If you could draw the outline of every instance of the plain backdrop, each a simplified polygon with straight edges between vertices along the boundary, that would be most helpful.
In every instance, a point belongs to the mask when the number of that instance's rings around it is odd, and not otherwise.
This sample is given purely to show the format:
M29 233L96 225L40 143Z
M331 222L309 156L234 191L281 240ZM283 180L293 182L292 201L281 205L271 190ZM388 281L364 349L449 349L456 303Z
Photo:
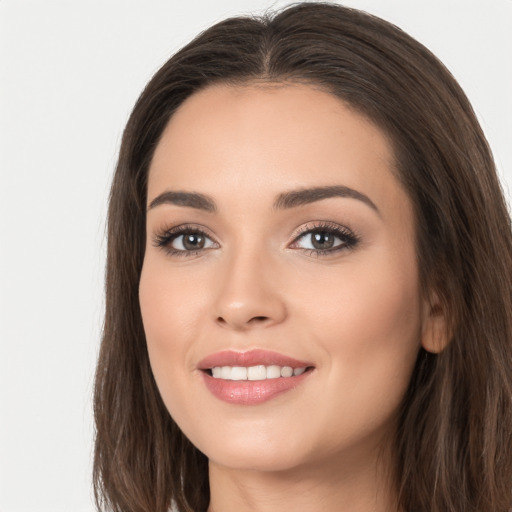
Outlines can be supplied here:
M123 127L136 99L146 82L171 54L212 23L237 13L258 13L290 3L259 0L117 1L44 1L0 0L0 419L0 512L92 512L91 471L93 429L91 398L95 362L102 324L106 201ZM431 49L448 66L467 93L490 141L509 201L512 172L512 0L347 0L344 4L370 11L400 26Z

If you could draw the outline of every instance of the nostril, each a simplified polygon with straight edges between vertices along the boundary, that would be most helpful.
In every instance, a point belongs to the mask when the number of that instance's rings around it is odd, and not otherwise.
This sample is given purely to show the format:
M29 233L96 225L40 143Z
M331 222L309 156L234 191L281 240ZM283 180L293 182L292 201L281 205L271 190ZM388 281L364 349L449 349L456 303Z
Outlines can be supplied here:
M272 321L271 317L262 315L256 316L252 316L248 315L244 317L243 315L233 315L229 316L217 316L216 323L221 326L224 327L230 326L236 329L245 329L258 326L263 326Z
M269 317L263 316L255 316L250 319L248 323L251 324L257 324L264 323L269 320Z

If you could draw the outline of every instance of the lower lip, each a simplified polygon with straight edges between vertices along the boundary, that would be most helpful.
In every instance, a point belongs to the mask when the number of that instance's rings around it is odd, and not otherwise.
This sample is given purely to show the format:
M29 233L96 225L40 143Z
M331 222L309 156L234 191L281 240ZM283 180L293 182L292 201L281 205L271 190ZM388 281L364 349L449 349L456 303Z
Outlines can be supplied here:
M310 376L311 369L298 376L276 378L257 381L235 381L216 378L202 371L204 381L207 387L212 394L219 399L230 404L245 405L255 405L266 402L279 395L295 388Z

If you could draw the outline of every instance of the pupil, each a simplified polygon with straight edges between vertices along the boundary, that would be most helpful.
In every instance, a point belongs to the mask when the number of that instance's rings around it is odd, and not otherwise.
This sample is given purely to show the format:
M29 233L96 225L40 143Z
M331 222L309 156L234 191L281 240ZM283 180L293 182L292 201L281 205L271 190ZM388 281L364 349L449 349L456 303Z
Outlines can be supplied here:
M323 232L325 233L315 233L313 237L313 246L318 249L324 249L332 247L334 242L334 237L332 234Z
M184 236L184 239L183 244L185 248L191 250L195 250L204 246L204 239L205 238L200 235L196 234L191 234Z

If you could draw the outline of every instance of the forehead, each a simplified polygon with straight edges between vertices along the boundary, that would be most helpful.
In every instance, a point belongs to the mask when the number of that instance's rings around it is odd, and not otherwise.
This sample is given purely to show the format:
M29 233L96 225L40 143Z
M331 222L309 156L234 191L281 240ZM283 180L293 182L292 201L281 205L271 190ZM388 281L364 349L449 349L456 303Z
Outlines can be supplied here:
M235 191L240 199L272 198L284 189L327 185L341 185L362 190L364 194L380 196L375 201L391 202L404 193L394 175L394 159L391 145L386 136L377 126L355 111L335 96L321 89L302 84L252 84L240 86L214 85L194 94L183 103L170 120L156 149L150 169L148 199L167 189L193 189L231 200Z

